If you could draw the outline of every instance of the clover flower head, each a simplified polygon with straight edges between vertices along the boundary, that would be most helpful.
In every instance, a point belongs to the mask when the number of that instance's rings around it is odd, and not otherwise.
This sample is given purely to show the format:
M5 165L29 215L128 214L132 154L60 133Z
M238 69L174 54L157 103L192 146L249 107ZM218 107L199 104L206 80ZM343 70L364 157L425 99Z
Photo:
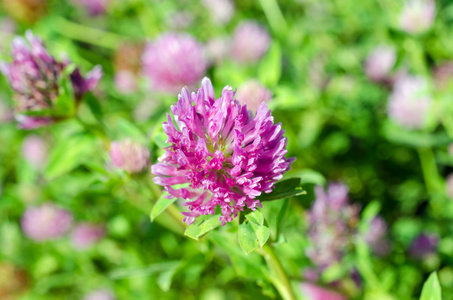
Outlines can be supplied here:
M371 221L369 225L369 230L365 233L364 237L365 241L371 248L375 254L380 255L385 255L390 251L390 247L389 243L385 238L387 231L387 225L385 221L382 217L376 215Z
M269 103L273 96L273 93L268 89L262 85L259 81L255 80L249 80L240 87L236 96L238 101L242 104L246 104L248 109L252 110L254 114L256 112L261 103Z
M110 0L73 0L74 4L83 8L92 16L97 16L101 15L105 13L110 2Z
M114 300L116 299L112 292L106 289L101 289L93 291L84 297L83 300Z
M111 144L110 153L110 157L112 162L115 167L122 169L129 173L136 173L140 172L148 165L149 161L149 150L141 144L134 142L130 140L123 140L121 141L113 141Z
M232 0L202 0L201 3L208 9L209 13L212 18L213 21L220 24L227 24L231 19L234 13L235 9L234 4Z
M240 63L253 63L259 61L266 53L270 46L271 38L268 32L264 27L253 21L246 21L241 23L236 27L233 38L232 47L232 53L233 59Z
M400 25L401 29L411 34L419 34L424 32L428 30L432 25L435 19L436 13L436 6L434 0L408 0L405 5L401 13L400 18Z
M146 46L142 57L144 73L150 80L153 89L162 92L178 92L181 87L185 85L192 86L197 85L204 75L208 66L204 48L195 38L188 34L174 33L166 33L157 38L154 42L150 43Z
M380 45L373 49L371 53L367 57L365 65L365 72L370 80L375 81L381 81L386 79L389 75L396 61L396 54L395 49L391 47L386 45Z
M246 105L241 105L235 98L235 91L227 85L223 90L221 96L216 100L212 83L205 77L199 90L191 94L187 87L183 88L177 102L171 108L175 122L168 113L166 122L162 125L168 137L167 143L171 144L166 150L165 154L159 158L160 162L152 166L155 183L164 186L170 198L176 197L185 199L190 212L183 212L185 222L191 225L199 215L214 215L216 207L220 206L221 214L219 221L224 225L232 220L245 207L254 210L261 205L257 197L263 193L271 193L275 181L282 179L283 174L289 169L294 158L285 158L287 139L283 137L284 132L280 123L274 125L274 119L265 103L261 104L254 117L247 109Z
M303 283L300 285L300 289L303 295L307 297L308 300L346 300L346 297L332 290L328 289L309 283Z
M28 163L37 168L43 167L46 161L47 155L47 145L46 141L42 138L36 135L30 135L25 138L22 145L22 154L24 158Z
M333 183L328 186L327 192L320 186L315 187L315 191L316 199L308 214L308 222L309 224L308 235L313 244L307 250L307 255L316 266L322 271L330 265L341 260L347 248L351 242L351 237L355 234L355 230L354 226L358 219L358 207L348 203L348 190L347 186L341 183Z
M49 202L39 206L28 207L24 213L21 220L21 226L23 231L26 236L35 241L44 241L59 238L69 231L72 225L73 218L71 213L52 204Z
M31 31L26 31L26 39L19 37L14 38L12 45L12 61L10 64L2 62L0 65L0 69L7 79L15 92L16 108L16 118L23 128L30 129L51 123L53 118L49 116L32 116L26 114L32 112L42 112L51 111L54 107L59 96L60 80L63 75L63 71L69 63L67 62L59 62L52 56L48 52L41 39L33 35ZM101 67L97 66L87 74L86 79L82 76L77 68L70 74L70 78L74 92L74 101L78 102L88 90L92 90L97 84L102 75Z
M399 125L411 129L418 129L423 127L427 120L429 110L431 106L432 99L428 91L428 83L424 78L410 75L404 75L396 80L392 93L389 98L388 107L389 118Z
M106 234L106 230L104 226L100 225L93 224L87 223L81 223L76 225L72 232L71 236L71 240L74 247L78 249L84 249L88 248L103 238Z

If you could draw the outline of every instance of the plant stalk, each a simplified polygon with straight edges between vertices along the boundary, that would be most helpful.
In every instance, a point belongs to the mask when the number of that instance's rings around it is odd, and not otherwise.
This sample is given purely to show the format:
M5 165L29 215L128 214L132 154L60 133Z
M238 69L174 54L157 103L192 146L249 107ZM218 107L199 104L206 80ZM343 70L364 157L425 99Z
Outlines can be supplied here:
M123 43L127 40L123 37L113 33L75 23L60 17L55 19L55 25L53 29L60 34L72 39L83 42L102 47L115 50Z
M276 254L273 247L267 243L263 247L261 252L266 261L267 264L271 272L270 279L284 300L295 300L297 299L291 286L291 283Z

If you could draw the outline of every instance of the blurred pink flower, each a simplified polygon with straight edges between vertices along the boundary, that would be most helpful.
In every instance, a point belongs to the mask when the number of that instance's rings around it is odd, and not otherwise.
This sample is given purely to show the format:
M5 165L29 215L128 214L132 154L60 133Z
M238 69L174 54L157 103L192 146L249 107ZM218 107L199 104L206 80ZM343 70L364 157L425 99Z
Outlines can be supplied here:
M358 207L354 205L349 204L348 195L348 187L341 183L330 183L326 192L322 186L315 186L315 193L316 199L308 213L308 218L309 228L307 232L312 244L306 249L306 253L314 265L318 267L319 272L321 272L333 263L340 262L343 257L348 246L351 245L351 241L356 232L356 228L353 225L357 223L358 217Z
M36 168L40 168L44 166L46 162L47 156L47 144L44 139L39 136L35 135L28 135L24 140L22 144L22 154L24 158L28 163Z
M111 0L72 0L74 4L83 8L91 15L94 16L98 16L104 14Z
M51 111L55 108L60 92L60 81L65 74L63 71L69 63L68 61L60 62L55 59L48 51L41 39L33 35L32 31L26 31L26 39L19 37L14 38L12 45L12 63L0 62L0 70L8 80L12 88L15 92L14 98L16 103L16 118L20 125L24 129L31 129L52 123L52 121L62 119L69 116L55 117L51 116ZM80 73L79 69L75 68L69 76L70 81L74 92L74 107L82 99L84 94L90 90L94 89L102 75L101 66L97 66L84 77ZM31 112L41 112L43 116L27 116L26 113Z
M48 201L40 206L31 206L26 209L22 217L21 222L22 230L26 236L35 241L44 241L59 238L69 231L72 225L73 217L68 211L57 207Z
M186 85L190 87L197 85L204 75L208 66L203 47L195 38L187 34L171 33L166 33L157 38L154 42L148 44L145 49L142 58L143 63L144 75L150 79L152 88L157 91L164 92L173 93L177 92Z
M396 123L404 127L411 129L421 129L427 120L429 110L431 106L431 96L428 92L428 83L424 78L408 75L404 75L396 80L392 93L389 98L388 103L388 113L390 118Z
M309 300L346 300L348 299L344 296L334 291L327 289L321 287L310 283L302 283L300 286L301 292L303 296Z
M383 218L379 216L373 218L370 223L368 232L366 232L364 237L366 242L372 249L375 254L380 255L384 255L388 254L390 250L390 246L388 242L385 237L387 232L387 225Z
M169 16L166 21L169 27L173 29L182 30L187 28L193 23L194 19L194 17L192 13L188 11L177 11Z
M246 21L239 24L236 28L234 34L232 45L232 55L233 59L240 63L253 63L258 61L265 55L269 48L271 42L271 38L267 30L262 26L253 21Z
M424 32L428 30L432 25L435 19L436 13L436 6L434 0L407 0L403 9L400 16L400 25L401 29L411 34L419 34Z
M110 156L112 162L115 167L122 169L129 173L136 173L140 172L148 165L149 161L149 156L150 154L148 149L142 145L134 142L130 140L124 140L120 141L114 141L111 143Z
M121 93L126 94L130 94L136 91L138 85L137 80L138 82L137 76L132 72L128 70L120 70L115 73L114 80L115 86L117 90Z
M104 289L99 289L101 290L97 290L90 293L83 298L83 300L114 300L116 299L112 292L108 290Z
M18 123L19 128L27 130L31 130L34 129L51 124L53 121L53 119L49 117L34 117L21 114L17 114L16 113L15 118Z
M263 103L269 103L273 96L272 92L261 84L258 80L252 79L243 84L238 90L236 97L238 101L242 104L246 104L248 109L252 111L255 114L259 106Z
M393 67L396 61L396 53L393 47L383 45L375 47L372 51L368 56L366 60L365 67L365 72L369 79L373 81L382 81L388 78Z
M72 243L75 248L80 250L89 248L103 238L106 234L106 230L104 226L87 223L81 223L76 225L72 232L71 239Z
M231 19L234 13L235 9L233 1L229 0L201 0L202 4L209 10L209 14L214 22L221 24L228 24Z

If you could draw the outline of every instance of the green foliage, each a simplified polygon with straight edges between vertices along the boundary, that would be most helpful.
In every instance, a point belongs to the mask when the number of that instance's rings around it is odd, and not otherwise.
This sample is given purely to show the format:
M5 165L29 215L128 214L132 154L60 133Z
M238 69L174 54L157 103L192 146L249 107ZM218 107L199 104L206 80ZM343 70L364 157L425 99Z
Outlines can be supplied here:
M176 198L168 199L164 196L168 196L167 194L163 194L155 203L152 209L150 216L151 221L154 221L155 218L159 216L162 212L164 212L167 207L172 204L177 200Z
M423 287L421 295L420 300L442 300L442 296L440 284L436 272L433 272L429 277L425 283L424 282Z
M211 216L207 215L209 216L202 216L198 218L197 218L196 222L188 226L184 234L185 235L193 239L197 240L204 235L208 233L219 226L220 226L219 217L218 215Z
M301 184L301 178L290 178L292 179L283 180L276 183L274 188L271 193L267 194L263 193L262 195L258 197L261 201L266 201L281 200L281 199L293 197L306 194L306 192L302 189Z

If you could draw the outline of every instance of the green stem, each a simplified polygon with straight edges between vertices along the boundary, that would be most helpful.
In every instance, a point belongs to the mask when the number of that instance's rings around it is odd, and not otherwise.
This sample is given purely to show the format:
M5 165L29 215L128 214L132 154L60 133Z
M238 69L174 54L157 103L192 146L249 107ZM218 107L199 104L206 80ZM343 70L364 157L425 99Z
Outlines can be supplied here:
M420 148L416 151L418 151L422 169L422 171L427 189L428 193L432 195L438 193L442 193L442 187L439 174L437 168L435 158L431 148Z
M421 163L422 171L427 190L430 198L430 205L434 215L442 215L445 211L445 204L443 199L444 191L442 180L438 172L434 155L431 148L419 148L418 151Z
M289 279L278 258L273 247L269 243L264 245L261 252L266 261L269 268L271 272L270 278L276 288L284 300L295 300L297 299L291 286Z
M89 27L69 21L61 17L57 17L54 24L53 28L56 32L72 39L106 48L113 49L117 49L121 44L125 42L125 38L110 32L105 31L94 28Z
M278 34L283 35L287 32L287 24L285 19L276 0L260 0L260 3L271 27L274 32Z
M405 50L407 51L409 58L410 59L412 68L417 72L415 73L421 74L427 76L429 75L429 71L427 65L426 59L425 59L423 46L421 45L419 41L411 37L411 38L406 39L404 43Z

